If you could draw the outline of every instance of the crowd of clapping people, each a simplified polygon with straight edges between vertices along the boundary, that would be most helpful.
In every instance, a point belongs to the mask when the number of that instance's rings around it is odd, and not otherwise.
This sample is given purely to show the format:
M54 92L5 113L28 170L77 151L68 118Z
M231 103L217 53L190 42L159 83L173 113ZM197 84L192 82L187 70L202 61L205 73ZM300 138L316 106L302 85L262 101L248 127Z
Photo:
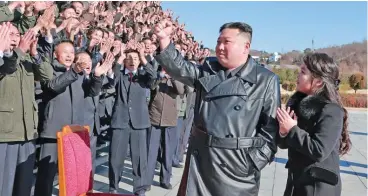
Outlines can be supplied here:
M172 40L176 48L185 59L199 65L210 54L209 49L205 48L185 29L185 25L178 22L178 18L174 19L172 10L163 11L158 1L136 2L119 1L111 2L96 1L90 2L16 1L18 2L2 2L0 9L0 135L0 157L3 161L0 165L0 195L29 195L33 185L33 167L37 168L34 196L52 196L54 178L57 173L57 147L56 134L64 125L89 125L92 160L96 160L96 146L105 140L110 141L109 158L109 180L110 192L116 193L126 157L131 156L133 172L134 190L135 195L144 195L152 183L155 168L160 167L160 187L171 189L170 178L173 167L182 167L183 158L192 124L195 93L194 89L171 78L154 58L158 47L157 37L153 32L154 25L163 19L172 21L175 32Z

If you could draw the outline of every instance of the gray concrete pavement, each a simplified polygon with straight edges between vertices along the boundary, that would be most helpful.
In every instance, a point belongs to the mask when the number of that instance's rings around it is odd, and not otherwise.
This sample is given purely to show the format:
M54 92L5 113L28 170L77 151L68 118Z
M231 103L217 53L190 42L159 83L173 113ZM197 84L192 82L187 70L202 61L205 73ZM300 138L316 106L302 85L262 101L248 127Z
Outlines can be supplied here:
M353 144L353 147L349 153L341 158L340 166L342 181L342 196L363 196L367 195L367 130L367 111L349 111L349 131L351 132L350 136ZM276 160L262 171L261 183L259 196L282 196L287 178L287 171L284 167L287 160L287 151L283 150L279 150L276 156ZM159 178L156 174L154 178L155 182L150 192L147 192L147 196L176 196L179 186L183 170L181 169L174 168L171 182L173 186L172 190L163 189L159 187ZM98 167L95 177L94 189L97 192L108 192L108 166L107 162ZM131 163L127 161L122 181L119 185L121 193L132 193L132 173Z

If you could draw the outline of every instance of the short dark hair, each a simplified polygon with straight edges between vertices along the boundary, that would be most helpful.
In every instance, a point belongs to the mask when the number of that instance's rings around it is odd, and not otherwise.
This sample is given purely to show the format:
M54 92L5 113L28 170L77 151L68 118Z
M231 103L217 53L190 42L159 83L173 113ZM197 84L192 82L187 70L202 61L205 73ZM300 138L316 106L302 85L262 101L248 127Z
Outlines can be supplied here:
M146 40L150 40L150 41L152 40L148 37L143 37L145 38L142 38L141 42L142 40L142 42Z
M71 5L73 4L68 4L70 3L66 4L65 3L62 7L61 5L61 12L63 12L68 9L70 8L71 9L75 10L75 8Z
M55 46L54 47L56 51L56 48L60 45L64 43L68 43L72 45L73 47L74 45L74 43L70 40L66 39L62 39L64 40L61 40L55 43Z
M249 35L249 39L251 43L252 39L252 35L253 31L251 26L245 23L241 22L228 22L230 23L225 23L225 24L221 26L219 31L220 33L225 29L237 29L242 33Z
M85 51L80 51L75 54L74 62L75 64L78 59L77 57L80 55L84 54L88 55L92 60L91 56L92 55L90 55Z
M134 53L140 54L139 53L137 50L133 49L128 49L124 51L125 54Z

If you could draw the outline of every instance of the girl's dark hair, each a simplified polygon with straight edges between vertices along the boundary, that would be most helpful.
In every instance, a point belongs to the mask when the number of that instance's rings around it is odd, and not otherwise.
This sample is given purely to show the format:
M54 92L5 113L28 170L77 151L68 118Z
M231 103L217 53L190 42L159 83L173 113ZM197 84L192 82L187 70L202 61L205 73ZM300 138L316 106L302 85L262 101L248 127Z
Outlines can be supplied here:
M315 94L320 96L328 100L341 106L344 111L343 126L342 134L340 140L340 146L339 150L341 155L345 154L350 150L351 146L351 142L347 128L348 124L347 119L348 121L348 115L347 111L343 106L340 95L338 91L338 87L340 82L339 77L339 71L338 66L331 57L324 53L310 53L303 57L303 61L306 66L311 73L314 78L319 78L323 81L323 86L319 89L315 89Z

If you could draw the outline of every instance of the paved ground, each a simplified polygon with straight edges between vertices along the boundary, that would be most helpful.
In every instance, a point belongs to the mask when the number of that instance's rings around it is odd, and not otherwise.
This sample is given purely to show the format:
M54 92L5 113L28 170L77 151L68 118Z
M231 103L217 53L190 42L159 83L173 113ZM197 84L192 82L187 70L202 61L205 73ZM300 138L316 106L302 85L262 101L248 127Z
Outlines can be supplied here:
M353 147L349 153L341 158L340 167L343 186L342 192L342 196L363 196L367 195L367 124L367 111L349 111L350 118L349 121L349 129ZM287 151L279 150L276 160L262 171L261 186L259 196L281 196L283 193L287 176L287 171L284 167L287 159ZM173 190L166 190L159 187L159 180L157 174L154 178L155 182L150 192L147 192L147 196L176 196L182 173L182 169L178 169L174 168L171 182L173 186ZM107 162L106 162L97 168L95 178L94 189L97 192L108 192L108 169ZM122 181L119 185L121 193L132 193L132 173L131 163L127 161ZM55 192L57 195L57 186Z

